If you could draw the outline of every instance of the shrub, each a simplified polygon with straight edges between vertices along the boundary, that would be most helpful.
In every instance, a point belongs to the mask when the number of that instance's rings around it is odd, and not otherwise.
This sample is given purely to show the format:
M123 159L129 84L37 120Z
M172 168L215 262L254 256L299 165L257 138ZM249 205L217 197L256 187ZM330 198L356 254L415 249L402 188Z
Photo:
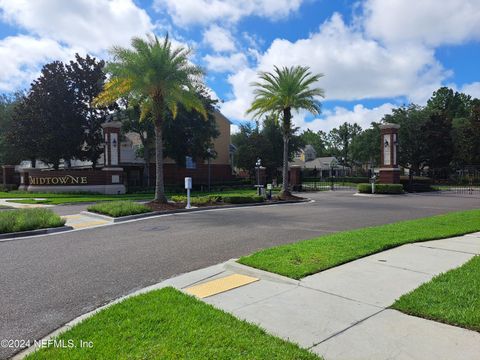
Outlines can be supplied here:
M375 184L375 193L378 194L402 194L403 192L403 185L399 184ZM364 183L359 185L358 184L357 189L359 193L371 193L372 188L371 184Z
M221 201L222 197L220 196L212 195L209 195L205 196L195 196L190 198L190 203L193 205L203 205L211 203L215 203ZM183 195L172 195L170 199L175 202L186 203L187 201L187 197Z
M414 192L424 192L431 191L433 190L431 186L432 184L432 179L427 177L415 176L413 176L412 182L410 185L410 181L409 176L401 176L400 178L400 182L407 191Z
M0 233L7 233L40 229L59 227L65 224L66 221L52 211L47 209L34 208L36 209L28 209L8 210L0 212Z
M182 195L174 195L170 197L170 200L175 202L179 202L181 203L186 202L186 196Z
M224 203L237 204L252 203L256 203L263 202L264 198L261 196L225 196L222 198Z
M93 212L103 214L109 216L116 217L132 215L145 213L153 211L146 206L142 204L131 201L112 201L110 202L103 202L92 205L87 208L87 210Z

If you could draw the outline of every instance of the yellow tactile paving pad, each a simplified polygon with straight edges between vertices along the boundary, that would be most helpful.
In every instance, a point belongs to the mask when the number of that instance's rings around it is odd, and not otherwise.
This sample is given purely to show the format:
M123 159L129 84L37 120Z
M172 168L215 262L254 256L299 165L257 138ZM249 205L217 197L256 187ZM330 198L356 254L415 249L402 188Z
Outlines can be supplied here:
M71 224L71 226L75 229L85 228L92 227L100 225L107 224L108 222L109 221L104 221L98 220L100 221L94 221L84 222L76 224Z
M236 288L252 283L260 279L248 276L239 274L233 274L228 276L197 285L184 289L186 290L184 291L199 298L205 298L214 295Z
M71 226L75 229L80 229L92 227L102 225L109 223L109 221L98 219L92 219L91 217L87 217L79 214L77 215L67 215L62 217L67 220L67 224L65 225Z

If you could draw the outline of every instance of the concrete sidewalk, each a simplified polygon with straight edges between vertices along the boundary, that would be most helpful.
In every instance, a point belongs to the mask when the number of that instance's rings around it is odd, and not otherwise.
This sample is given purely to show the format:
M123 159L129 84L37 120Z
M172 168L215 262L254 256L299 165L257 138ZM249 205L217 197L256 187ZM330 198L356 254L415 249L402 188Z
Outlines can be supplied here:
M164 283L169 284L188 292L193 287L203 283L208 287L209 282L235 274L247 275L260 279L246 285L212 295L204 298L206 302L260 326L273 334L297 343L329 360L340 359L463 359L480 359L480 333L407 315L388 308L399 296L416 288L436 275L461 265L480 252L480 233L460 237L406 245L345 264L297 281L229 262L178 277Z

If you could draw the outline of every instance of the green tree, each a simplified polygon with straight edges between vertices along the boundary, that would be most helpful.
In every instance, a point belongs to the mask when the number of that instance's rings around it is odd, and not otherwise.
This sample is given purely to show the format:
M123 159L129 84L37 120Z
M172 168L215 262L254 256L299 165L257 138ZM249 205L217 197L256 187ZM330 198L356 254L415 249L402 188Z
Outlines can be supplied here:
M435 114L441 113L448 119L451 121L455 118L467 117L470 112L470 107L471 97L463 93L455 92L451 89L447 87L442 87L433 93L432 97L427 102L427 110Z
M461 168L470 165L480 165L480 99L472 99L471 102L468 116L455 118L452 122L452 138L454 149L454 153L453 164L457 167Z
M328 156L327 149L327 138L326 140L327 134L322 131L315 132L309 129L308 129L304 131L299 135L301 140L304 145L312 145L315 150L317 157Z
M348 166L352 162L352 157L350 152L350 148L355 138L360 134L362 130L360 126L356 123L352 124L346 122L337 128L331 130L328 135L329 142L332 155L339 157L343 164Z
M151 149L154 148L154 138L155 134L154 130L153 121L146 120L142 121L140 119L141 114L139 104L129 107L127 101L125 100L126 109L124 111L124 116L121 116L122 128L122 132L126 133L130 132L138 135L142 145L137 154L137 156L141 156L144 160L143 181L143 185L149 187L150 185L150 173Z
M237 134L232 135L232 142L237 148L234 162L236 167L249 171L253 177L255 170L255 163L258 158L262 159L262 164L266 169L267 178L272 179L276 177L278 168L282 167L283 163L283 133L280 125L273 116L267 116L260 127L258 123L255 128L251 124L241 125L240 130ZM303 144L300 139L296 134L299 128L293 128L290 136L289 147L289 160L291 160L296 151L300 149Z
M252 114L254 118L259 118L265 115L273 114L278 119L282 120L283 142L283 179L281 196L285 197L290 195L288 179L289 142L292 131L292 111L305 110L313 114L320 114L321 109L320 103L316 98L324 96L324 91L320 88L314 86L317 81L324 75L320 74L312 74L309 68L300 66L278 68L275 65L273 73L267 72L259 72L260 81L252 84L255 88L254 92L255 96L250 108L247 110L247 114Z
M265 155L268 150L268 145L260 132L259 126L254 127L251 123L240 124L240 131L231 137L232 144L236 145L236 150L234 158L234 165L238 168L249 171L252 176L254 175L254 170L255 164L258 158L264 159Z
M220 134L218 130L215 115L218 110L216 107L217 101L212 99L204 87L197 87L195 90L204 107L207 116L193 109L187 109L184 105L179 105L178 109L178 113L175 118L171 112L168 112L163 126L165 155L175 160L176 164L181 165L185 165L187 155L196 160L203 160L217 156L213 153L209 153L209 149L213 151L213 139L217 138Z
M24 159L30 159L34 163L37 158L57 169L62 159L66 162L74 158L79 158L83 142L82 112L78 104L75 100L75 93L71 86L63 63L56 61L45 65L42 69L40 77L34 81L28 94L15 109L12 127L8 133L8 138Z
M426 164L428 164L431 175L435 178L437 172L444 176L449 172L448 168L453 160L454 150L454 145L452 139L452 119L448 118L446 113L438 112L433 112L428 115L428 106L425 110L427 113L428 117L420 130L424 135Z
M368 163L371 167L377 166L380 162L380 145L381 141L379 124L374 122L373 121L370 128L364 130L352 139L351 148L350 152L352 161L353 162L364 164Z
M84 141L81 151L81 158L92 162L92 166L95 170L99 158L104 152L102 125L106 120L108 113L116 108L115 104L109 107L97 107L93 106L93 101L101 92L106 79L104 71L105 62L103 60L99 61L88 55L82 58L79 54L75 54L75 61L71 61L66 67L66 73L69 81L69 85L72 89L75 95L75 101L80 110L83 121L82 125Z
M15 108L24 100L24 94L20 92L12 95L0 95L0 165L5 164L13 164L18 163L21 159L18 150L8 138L9 133L13 126Z
M97 97L96 104L105 106L123 97L131 96L135 99L142 98L140 105L143 120L150 112L154 123L156 148L155 154L156 165L155 202L167 203L167 199L165 195L163 171L163 125L167 116L167 110L176 118L179 103L189 110L195 109L207 119L207 115L204 106L196 91L196 84L200 82L200 78L203 74L202 70L189 62L190 50L180 47L172 49L172 44L167 35L161 42L156 36L149 36L147 41L140 38L133 38L131 43L132 49L120 47L114 47L111 52L115 60L107 64L106 71L111 75L101 94Z
M418 105L413 104L409 106L393 109L392 114L385 115L382 121L389 123L395 123L400 125L398 144L398 161L401 166L410 169L417 174L424 168L427 163L428 157L427 153L428 149L425 140L425 135L422 131L430 115L428 110Z

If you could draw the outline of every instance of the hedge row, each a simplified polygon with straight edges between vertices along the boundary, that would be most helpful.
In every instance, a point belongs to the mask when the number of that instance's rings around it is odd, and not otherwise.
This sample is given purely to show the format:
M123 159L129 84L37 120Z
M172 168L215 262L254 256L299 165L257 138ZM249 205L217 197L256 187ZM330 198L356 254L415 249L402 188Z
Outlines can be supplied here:
M221 196L209 195L205 196L195 196L190 198L190 203L193 205L205 205L211 203L215 203L221 201ZM186 203L188 198L184 195L174 195L170 197L170 199L175 202Z
M411 184L409 176L401 176L400 178L400 182L407 191L416 192L423 192L432 191L433 189L431 188L432 180L431 178L418 176L413 176Z
M403 185L399 184L375 184L375 193L378 194L401 194L404 192L403 187ZM363 184L358 184L357 189L359 193L366 193L370 194L372 190L372 185L367 183L361 183Z

